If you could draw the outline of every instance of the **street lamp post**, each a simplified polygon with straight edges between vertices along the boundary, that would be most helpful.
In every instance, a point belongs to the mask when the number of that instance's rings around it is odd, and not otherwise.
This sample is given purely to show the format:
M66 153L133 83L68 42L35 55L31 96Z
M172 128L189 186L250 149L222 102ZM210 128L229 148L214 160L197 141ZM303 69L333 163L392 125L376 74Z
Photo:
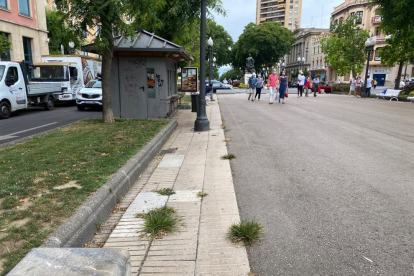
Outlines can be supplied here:
M212 52L213 44L214 44L212 39L211 36L208 40L207 44L209 49L209 85L213 84L212 83L212 75L213 59L213 50Z
M210 128L210 123L207 117L206 112L205 90L206 88L205 82L206 60L205 61L206 53L206 10L207 12L206 1L208 0L201 0L201 15L200 38L200 84L199 103L199 107L197 110L197 119L195 120L194 131L208 131Z
M300 70L303 68L301 68L303 64L304 64L306 60L305 57L302 57L302 59L299 55L298 58L298 63L300 66Z
M371 58L371 54L374 50L374 47L376 43L376 37L371 37L373 38L368 38L365 43L366 50L368 55L367 60L366 72L365 75L364 88L362 92L361 97L367 97L366 89L369 70L369 62Z

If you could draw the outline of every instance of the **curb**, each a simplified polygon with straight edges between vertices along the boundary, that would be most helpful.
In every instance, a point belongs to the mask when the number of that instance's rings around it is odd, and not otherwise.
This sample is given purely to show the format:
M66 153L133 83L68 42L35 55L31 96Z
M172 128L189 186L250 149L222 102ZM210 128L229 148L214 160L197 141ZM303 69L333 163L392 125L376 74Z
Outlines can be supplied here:
M178 126L177 120L171 120L167 126L163 129L143 148L135 155L121 168L100 188L89 198L78 209L65 223L60 226L49 236L41 247L48 247L52 248L61 247L84 247L92 238L97 229L97 225L105 221L116 207L119 198L123 197L147 167L150 162L158 153L167 140Z

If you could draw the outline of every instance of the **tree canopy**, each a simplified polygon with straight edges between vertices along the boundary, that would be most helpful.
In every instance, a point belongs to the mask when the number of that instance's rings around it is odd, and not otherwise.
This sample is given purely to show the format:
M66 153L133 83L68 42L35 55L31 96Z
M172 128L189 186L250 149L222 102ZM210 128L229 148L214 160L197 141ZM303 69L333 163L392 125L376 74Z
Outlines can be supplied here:
M61 54L61 45L65 46L64 47L65 54L69 54L68 42L73 41L75 44L75 48L79 50L82 43L82 33L80 30L74 31L67 26L64 16L60 11L48 10L47 8L46 13L47 28L49 33L48 36L50 40L49 43L49 50L50 54Z
M325 56L326 63L332 66L333 69L337 70L339 76L343 76L351 72L354 76L362 72L366 60L365 49L365 40L369 37L369 33L365 30L362 30L355 24L356 16L350 16L343 22L339 22L339 24L332 26L332 31L327 38L322 39L321 43L323 52Z
M280 23L272 22L265 22L262 24L258 25L251 23L246 26L243 33L240 36L238 41L234 44L232 52L233 52L233 67L243 70L245 69L246 59L250 54L255 60L256 71L263 67L272 67L286 54L290 51L294 40L292 32L285 28Z
M387 40L387 46L381 49L380 54L381 58L381 62L390 66L394 66L397 62L399 65L399 69L395 88L398 89L401 77L401 73L404 62L409 62L414 56L414 32L412 31L414 27L414 18L412 12L413 0L371 0L372 5L378 5L378 11L382 18L380 26L382 32L391 36Z
M10 49L11 45L11 43L6 36L7 35L1 34L0 37L0 55L2 54L6 54L9 49Z
M231 37L228 33L223 26L217 24L217 23L210 19L207 22L207 27L206 31L207 35L207 40L210 36L212 38L214 43L213 48L213 52L215 52L216 62L217 66L222 66L231 63L232 59L231 47L233 46L233 41Z
M225 79L230 80L228 79L237 80L235 79L239 80L242 79L242 78L244 75L242 71L237 69L232 69L222 74L220 78L221 81Z

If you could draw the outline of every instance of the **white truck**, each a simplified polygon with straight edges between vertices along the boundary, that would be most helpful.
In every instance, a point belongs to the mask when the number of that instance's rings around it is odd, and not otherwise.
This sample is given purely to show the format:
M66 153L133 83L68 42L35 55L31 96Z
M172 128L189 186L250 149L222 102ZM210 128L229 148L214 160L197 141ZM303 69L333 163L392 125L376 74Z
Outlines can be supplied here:
M49 55L47 56L42 56L42 63L37 63L32 65L31 78L31 82L42 83L60 83L63 92L57 100L62 101L76 101L76 94L91 80L96 78L101 71L102 62L98 59L86 56L78 55Z
M32 83L27 80L27 74L23 63L13 62L4 62L0 61L0 119L6 119L10 117L11 112L18 110L27 108L30 106L35 106L42 105L47 110L52 110L54 107L55 99L59 97L62 93L62 89L60 83L48 83L46 84Z

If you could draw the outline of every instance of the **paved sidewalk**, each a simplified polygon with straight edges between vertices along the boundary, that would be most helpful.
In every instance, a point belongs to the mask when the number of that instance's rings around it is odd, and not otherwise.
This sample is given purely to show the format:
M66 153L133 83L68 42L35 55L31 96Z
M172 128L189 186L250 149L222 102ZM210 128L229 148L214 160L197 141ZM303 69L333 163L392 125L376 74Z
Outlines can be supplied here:
M226 237L227 232L232 223L240 221L229 161L219 158L227 153L226 145L218 101L210 103L207 109L211 130L207 132L196 132L192 131L196 115L188 110L181 110L173 117L178 121L179 125L177 130L163 147L163 155L153 161L149 168L135 184L120 205L119 210L126 210L119 222L113 230L108 227L112 222L114 226L123 212L116 212L109 220L104 228L94 240L95 246L100 246L105 242L104 247L128 249L131 255L131 262L133 275L227 275L232 276L247 275L250 270L246 251L243 246L232 244ZM143 213L166 204L176 209L178 214L182 218L177 232L169 234L160 239L151 241L147 238L143 238L141 232L144 221L140 218L136 218L136 214ZM176 194L169 196L161 196L154 191L162 188L172 188ZM209 194L202 199L196 196L201 190Z

